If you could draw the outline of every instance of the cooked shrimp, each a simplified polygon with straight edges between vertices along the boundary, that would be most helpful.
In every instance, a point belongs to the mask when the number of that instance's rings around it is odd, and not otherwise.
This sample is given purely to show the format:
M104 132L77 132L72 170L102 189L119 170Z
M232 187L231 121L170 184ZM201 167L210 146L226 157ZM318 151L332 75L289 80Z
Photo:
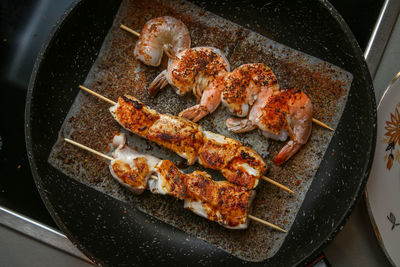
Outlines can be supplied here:
M247 116L251 107L255 102L260 92L270 89L279 90L277 79L271 69L266 66L262 63L256 63L252 64L243 64L225 77L225 83L222 90L221 98L223 105L227 108L228 112L236 116L241 117Z
M190 34L185 24L179 20L169 16L164 16L149 20L144 26L135 47L134 52L135 57L147 65L154 66L159 66L164 52L171 58L185 49L190 48L191 44Z
M253 64L246 64L239 67L232 72L224 76L221 75L212 82L207 90L203 92L202 98L200 104L183 111L180 115L188 119L195 121L199 120L216 109L221 101L231 114L241 117L247 116L251 106L253 105L259 93L270 88L274 90L278 90L279 86L276 78L273 72L266 66L262 63L257 63Z
M168 84L172 85L178 95L183 95L192 90L201 103L180 113L180 116L196 121L200 119L217 108L220 102L220 90L223 83L223 78L230 70L230 66L228 61L222 52L218 49L210 47L195 47L197 48L186 49L177 55L177 60L170 61L168 68L159 74L151 84L149 88L152 95Z
M221 89L223 86L223 77L218 77L212 81L204 90L201 96L200 103L184 110L179 113L179 116L196 122L198 121L207 115L215 111L215 110L219 105L221 101Z
M312 113L313 107L311 102L307 95L300 90L294 89L288 89L279 91L267 90L261 94L252 108L247 119L229 118L226 123L229 129L235 132L244 132L259 128L265 136L276 140L285 141L289 135L290 139L273 160L277 165L281 165L296 153L307 141L310 135L312 126Z

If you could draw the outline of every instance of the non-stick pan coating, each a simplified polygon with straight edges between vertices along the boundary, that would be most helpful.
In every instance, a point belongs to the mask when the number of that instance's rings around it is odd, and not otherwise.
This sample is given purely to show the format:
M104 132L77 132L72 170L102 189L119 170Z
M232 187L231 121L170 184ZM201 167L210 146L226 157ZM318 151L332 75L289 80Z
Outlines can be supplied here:
M208 244L147 216L122 203L64 176L46 162L52 146L57 138L58 131L77 93L77 85L83 81L94 60L119 6L119 2L86 0L75 3L60 21L40 53L33 72L28 93L26 112L26 134L27 148L32 170L37 186L46 205L59 227L90 257L97 263L115 265L180 264L240 264L242 261ZM257 4L253 1L219 1L214 3L204 2L198 4L212 12L256 31L272 39L332 63L352 73L354 77L348 101L343 116L291 230L280 250L274 257L262 263L274 266L304 264L314 257L341 228L363 191L370 167L375 145L376 127L376 108L371 79L360 49L349 29L331 5L325 1L275 1Z

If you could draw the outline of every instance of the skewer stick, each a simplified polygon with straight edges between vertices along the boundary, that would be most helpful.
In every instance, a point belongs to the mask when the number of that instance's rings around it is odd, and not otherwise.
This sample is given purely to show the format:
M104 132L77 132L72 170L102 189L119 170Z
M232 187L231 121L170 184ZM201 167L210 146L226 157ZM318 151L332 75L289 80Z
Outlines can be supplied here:
M66 138L64 138L65 141L74 145L78 147L88 151L102 157L107 159L111 161L113 160L113 158L109 156L92 149L88 147L74 141L70 139Z
M258 222L265 225L273 228L282 232L287 233L287 231L273 224L259 218L249 214L248 217L250 219Z
M334 131L335 130L324 123L314 118L313 117L312 121L317 124L330 130L330 131Z
M120 28L135 35L138 37L140 37L140 33L137 32L122 24L121 23Z
M293 194L294 194L296 193L287 187L269 178L265 176L261 176L261 180L262 179L272 184L273 184L278 187Z
M95 96L100 98L105 101L112 104L112 105L116 105L116 102L113 101L91 90L81 85L79 85L79 88ZM261 178L268 182L273 184L293 194L295 194L296 193L285 186L267 177L263 176L261 176Z
M99 98L111 104L112 105L116 105L117 103L97 93L81 85L79 85L79 88Z
M88 151L95 154L107 159L111 161L113 160L113 158L109 156L97 151L79 143L67 138L64 138L65 141L74 145L78 147ZM286 233L287 231L273 224L261 219L251 215L248 215L248 218L278 230L283 232ZM158 177L154 175L153 175L149 178L156 179L157 181Z

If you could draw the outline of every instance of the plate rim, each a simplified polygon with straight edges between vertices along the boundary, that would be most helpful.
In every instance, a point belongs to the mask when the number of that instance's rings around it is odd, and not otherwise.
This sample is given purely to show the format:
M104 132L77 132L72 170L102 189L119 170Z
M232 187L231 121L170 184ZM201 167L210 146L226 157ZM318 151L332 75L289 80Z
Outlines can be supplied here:
M368 189L369 187L367 182L366 186L364 195L365 195L367 209L370 220L374 231L374 235L380 247L389 261L391 265L396 266L396 265L387 249L386 248L382 238L378 238L382 236L381 235L374 216L372 211L371 202L371 198L369 198L369 191ZM399 80L400 82L400 70L389 83L384 92L378 104L377 109L377 120L378 118L378 113L384 99L389 93L392 89L394 84ZM375 161L375 156L373 161L374 163ZM371 171L369 175L370 176L371 176ZM375 143L378 144L378 142ZM372 167L371 170L372 172ZM370 181L370 177L369 178Z

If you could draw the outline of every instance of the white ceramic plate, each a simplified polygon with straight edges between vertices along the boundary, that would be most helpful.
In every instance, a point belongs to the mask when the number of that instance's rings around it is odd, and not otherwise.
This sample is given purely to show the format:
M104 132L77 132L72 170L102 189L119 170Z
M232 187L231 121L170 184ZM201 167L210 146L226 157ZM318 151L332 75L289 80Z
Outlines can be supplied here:
M396 266L400 266L400 82L399 73L386 90L378 106L377 119L378 124L375 156L369 180L367 184L367 201L369 208L370 217L375 230L376 235L381 246L392 264Z

